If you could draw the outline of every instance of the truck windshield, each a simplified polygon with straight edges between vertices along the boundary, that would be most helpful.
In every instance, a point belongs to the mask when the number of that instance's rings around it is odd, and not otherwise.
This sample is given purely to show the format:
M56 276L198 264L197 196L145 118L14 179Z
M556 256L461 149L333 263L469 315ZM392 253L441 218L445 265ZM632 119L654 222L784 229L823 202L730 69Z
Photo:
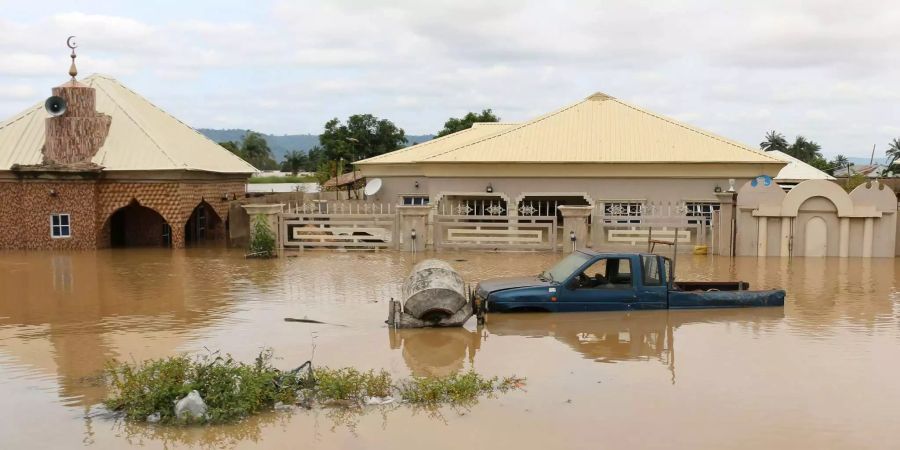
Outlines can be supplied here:
M566 257L550 268L541 273L540 277L553 282L560 282L564 280L574 273L579 268L590 260L590 256L579 252L575 252Z

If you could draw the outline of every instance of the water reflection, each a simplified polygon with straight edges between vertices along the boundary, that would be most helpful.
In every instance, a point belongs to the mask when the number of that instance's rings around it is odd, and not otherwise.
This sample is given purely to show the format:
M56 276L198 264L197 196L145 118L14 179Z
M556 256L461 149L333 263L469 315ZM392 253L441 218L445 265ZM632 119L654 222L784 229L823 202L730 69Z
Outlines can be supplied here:
M402 349L402 355L405 363L414 376L445 376L463 370L467 360L470 367L474 363L475 355L481 346L481 340L480 331L473 331L463 328L447 328L443 329L388 329L390 349Z
M211 324L228 314L230 296L209 291L210 283L221 286L222 281L209 278L223 268L214 260L193 261L164 254L160 251L131 252L126 259L116 252L89 252L58 255L22 254L12 262L5 260L0 271L0 338L3 342L2 351L34 369L57 374L60 382L60 395L70 404L92 405L99 402L105 397L105 389L96 377L110 358L140 359L167 355L203 324Z
M579 313L575 314L552 313L490 314L484 328L472 331L462 328L405 330L388 330L391 349L402 349L403 360L412 373L419 376L439 376L462 370L467 360L470 367L474 365L476 353L491 335L531 338L550 337L560 341L586 358L601 363L610 363L638 360L656 360L672 371L674 383L675 359L675 332L682 327L703 324L715 324L744 329L757 333L775 329L784 318L783 308L753 308L742 309Z

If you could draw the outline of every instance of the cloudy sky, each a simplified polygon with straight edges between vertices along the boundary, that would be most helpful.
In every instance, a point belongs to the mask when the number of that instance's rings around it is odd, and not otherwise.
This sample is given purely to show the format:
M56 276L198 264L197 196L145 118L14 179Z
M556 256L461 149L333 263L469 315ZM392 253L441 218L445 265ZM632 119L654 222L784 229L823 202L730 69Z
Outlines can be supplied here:
M868 156L874 143L880 156L891 139L900 135L900 5L894 0L747 1L742 3L707 0L665 1L475 1L457 0L363 1L214 1L92 2L0 0L0 118L8 117L48 96L50 87L65 81L68 63L67 35L78 35L80 74L102 73L113 76L194 127L248 128L271 133L318 133L326 119L368 112L394 121L409 134L435 133L448 117L490 107L510 122L524 120L579 100L597 90L754 146L770 128L779 130L791 139L799 133L821 143L826 155Z

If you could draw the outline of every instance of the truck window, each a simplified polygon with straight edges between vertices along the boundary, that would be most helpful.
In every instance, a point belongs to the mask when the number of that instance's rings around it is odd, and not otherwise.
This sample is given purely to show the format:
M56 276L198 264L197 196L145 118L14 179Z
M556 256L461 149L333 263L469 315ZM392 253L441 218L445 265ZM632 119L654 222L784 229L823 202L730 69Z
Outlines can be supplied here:
M654 255L644 255L641 257L643 273L643 283L647 286L658 286L662 284L662 277L660 273L659 258Z
M602 258L595 262L576 277L575 284L575 289L632 289L632 273L630 265L630 259L626 258Z

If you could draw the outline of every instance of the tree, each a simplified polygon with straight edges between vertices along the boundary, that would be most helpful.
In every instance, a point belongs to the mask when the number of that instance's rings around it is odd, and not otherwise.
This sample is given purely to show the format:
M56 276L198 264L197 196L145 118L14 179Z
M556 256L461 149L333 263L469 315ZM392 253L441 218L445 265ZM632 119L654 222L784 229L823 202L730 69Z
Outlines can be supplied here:
M240 149L246 161L258 169L265 170L273 170L279 168L274 159L270 149L265 139L260 133L249 131L244 137Z
M444 127L435 137L440 137L470 128L474 123L485 122L499 122L501 118L494 114L490 108L489 109L485 109L479 114L469 112L461 118L450 118L445 122Z
M240 143L232 141L220 142L219 145L241 158L258 169L263 170L273 170L278 168L278 164L276 163L265 139L258 133L248 130Z
M766 134L764 141L760 143L760 148L765 151L772 151L776 150L786 152L788 148L788 144L785 138L782 134L772 130Z
M890 143L886 152L886 155L889 159L888 163L886 167L882 172L882 176L895 173L894 166L898 159L900 159L900 138L895 138Z
M822 159L821 150L821 146L815 142L807 139L803 135L798 135L795 140L795 142L790 145L785 152L786 153L805 162L810 163L818 159Z
M296 176L298 172L305 169L308 164L308 155L302 151L292 150L286 154L281 166L281 171L289 172Z
M345 124L336 118L329 120L325 125L323 133L319 137L319 141L324 153L324 160L331 161L343 160L351 162L375 156L402 148L407 142L404 130L398 127L388 119L380 119L370 114L350 115Z
M241 152L240 147L238 143L233 141L226 141L224 142L219 142L219 146L220 145L234 154L242 158L244 158Z
M840 154L835 156L829 164L829 170L825 171L831 175L834 175L834 172L839 169L844 169L849 167L850 163L847 157Z

